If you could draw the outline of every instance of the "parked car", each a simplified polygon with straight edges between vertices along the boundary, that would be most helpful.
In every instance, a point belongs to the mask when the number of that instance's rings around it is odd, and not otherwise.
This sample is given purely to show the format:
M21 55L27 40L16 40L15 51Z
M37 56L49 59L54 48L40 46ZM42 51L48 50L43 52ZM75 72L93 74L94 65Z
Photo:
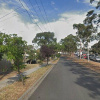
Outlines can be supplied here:
M32 60L30 59L25 63L30 64L36 64L37 63L36 60Z
M89 54L89 59L92 60L94 60L95 56L96 55L92 54L90 56Z
M95 61L100 62L100 56L96 56L95 59Z
M87 59L87 54L82 54L82 57L86 59Z

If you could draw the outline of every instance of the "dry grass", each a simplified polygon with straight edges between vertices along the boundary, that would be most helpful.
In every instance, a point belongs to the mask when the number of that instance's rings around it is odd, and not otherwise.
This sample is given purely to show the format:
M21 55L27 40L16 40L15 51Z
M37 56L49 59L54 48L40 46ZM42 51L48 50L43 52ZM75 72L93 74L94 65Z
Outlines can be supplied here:
M26 64L25 70L24 68L20 71L23 72L32 68L38 67L40 64Z
M59 60L59 58L56 60L52 61L52 64L56 64Z
M29 77L25 80L25 84L23 87L22 82L16 82L6 87L5 87L0 90L0 100L16 100L29 88L43 75L46 71L52 67L52 65L48 65L48 66L40 68L40 69L31 74L26 77ZM55 64L56 64L58 60L56 60L52 62L54 63Z
M0 81L2 81L10 77L14 76L18 74L17 71L14 71L10 73L5 75L0 75ZM32 68L36 68L35 67L39 66L39 64L26 64L26 67L20 71L23 72Z
M67 58L73 60L73 61L78 63L86 67L91 69L92 70L97 72L100 73L100 63L99 62L89 61L88 63L87 59L80 59L73 57L75 58L69 58L69 57Z
M16 100L30 87L35 83L33 82L37 82L35 81L41 77L41 75L42 75L52 66L50 65L46 67L43 67L35 72L28 76L26 76L30 78L27 78L25 82L25 86L22 85L22 82L15 82L15 83L4 88L0 90L0 100Z

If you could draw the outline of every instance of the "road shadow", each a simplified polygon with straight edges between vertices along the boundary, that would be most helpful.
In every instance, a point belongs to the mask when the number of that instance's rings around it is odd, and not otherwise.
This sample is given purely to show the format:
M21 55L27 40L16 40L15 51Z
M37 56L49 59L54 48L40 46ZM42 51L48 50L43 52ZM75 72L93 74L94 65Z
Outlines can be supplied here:
M87 68L75 62L70 61L72 60L66 60L68 61L64 64L68 66L69 66L69 70L74 74L78 75L79 76L76 80L75 82L76 84L81 86L85 88L90 91L92 91L89 93L90 97L91 97L95 100L97 97L98 95L100 98L100 73L98 73L89 69L90 68Z

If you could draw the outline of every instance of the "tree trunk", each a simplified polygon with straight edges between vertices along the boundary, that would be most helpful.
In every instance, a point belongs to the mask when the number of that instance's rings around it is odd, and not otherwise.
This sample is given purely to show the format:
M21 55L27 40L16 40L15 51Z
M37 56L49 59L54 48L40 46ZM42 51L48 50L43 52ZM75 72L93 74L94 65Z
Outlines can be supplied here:
M89 45L87 43L88 51L88 63L89 61Z
M24 83L23 76L20 71L20 69L18 65L16 66L18 66L18 70L19 78L20 79L22 80L22 84L25 85Z
M18 65L17 64L18 69L18 73L20 73L20 69Z
M47 66L48 64L48 56L47 58Z
M80 60L81 58L82 47L81 40L80 41Z

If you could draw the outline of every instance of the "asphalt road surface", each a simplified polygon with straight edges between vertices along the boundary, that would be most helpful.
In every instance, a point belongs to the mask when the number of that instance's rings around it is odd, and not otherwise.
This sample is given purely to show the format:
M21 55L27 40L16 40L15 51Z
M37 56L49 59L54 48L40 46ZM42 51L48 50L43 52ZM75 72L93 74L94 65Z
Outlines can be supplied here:
M31 96L29 99L30 100L100 100L100 74L96 73L95 72L88 69L76 63L71 61L72 60L66 60L66 58L62 57L61 57L59 61L48 75L40 85L37 89Z

